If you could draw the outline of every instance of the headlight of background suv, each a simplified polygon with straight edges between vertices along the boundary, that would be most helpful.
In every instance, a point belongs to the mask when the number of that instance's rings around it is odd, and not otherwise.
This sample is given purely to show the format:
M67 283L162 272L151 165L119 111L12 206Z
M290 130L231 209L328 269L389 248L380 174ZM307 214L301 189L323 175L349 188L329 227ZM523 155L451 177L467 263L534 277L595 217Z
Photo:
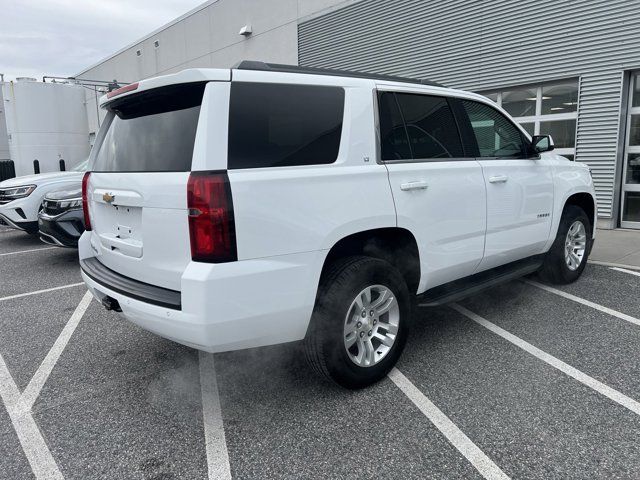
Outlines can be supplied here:
M82 208L82 198L75 198L77 199L63 200L58 202L60 209L69 210L74 209L78 209Z
M26 197L30 195L36 188L36 185L27 185L25 186L21 186L2 189L4 190L3 198L13 200Z

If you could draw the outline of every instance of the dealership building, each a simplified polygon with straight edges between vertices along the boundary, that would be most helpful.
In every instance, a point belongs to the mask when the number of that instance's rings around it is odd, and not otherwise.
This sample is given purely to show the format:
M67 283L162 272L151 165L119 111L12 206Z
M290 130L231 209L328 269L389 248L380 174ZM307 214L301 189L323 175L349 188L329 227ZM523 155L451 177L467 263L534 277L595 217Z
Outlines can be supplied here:
M450 87L479 92L495 100L532 134L552 134L558 153L589 165L595 180L600 228L640 228L640 47L640 1L628 0L218 0L207 2L76 75L82 79L113 80L124 83L195 67L230 67L244 59L378 73L432 80ZM88 91L86 104L90 138L94 138L102 117L96 110L96 97Z

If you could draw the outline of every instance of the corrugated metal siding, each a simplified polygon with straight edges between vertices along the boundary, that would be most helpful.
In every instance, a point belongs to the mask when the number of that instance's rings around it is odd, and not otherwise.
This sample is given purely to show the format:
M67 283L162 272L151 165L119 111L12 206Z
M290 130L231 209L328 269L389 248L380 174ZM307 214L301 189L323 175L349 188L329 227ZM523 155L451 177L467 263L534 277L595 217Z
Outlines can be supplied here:
M599 213L603 218L612 216L616 162L621 155L618 149L624 70L640 68L640 0L506 0L484 1L452 0L363 0L344 8L299 24L299 65L340 68L431 79L452 87L478 91L580 76L579 117L577 127L576 159L592 166L597 186Z
M599 212L601 216L610 216L613 208L614 195L615 168L617 161L617 145L619 137L620 117L620 109L622 97L622 91L623 73L619 70L594 74L584 74L580 80L580 93L578 103L578 118L576 142L576 158L590 165L594 180L597 195Z

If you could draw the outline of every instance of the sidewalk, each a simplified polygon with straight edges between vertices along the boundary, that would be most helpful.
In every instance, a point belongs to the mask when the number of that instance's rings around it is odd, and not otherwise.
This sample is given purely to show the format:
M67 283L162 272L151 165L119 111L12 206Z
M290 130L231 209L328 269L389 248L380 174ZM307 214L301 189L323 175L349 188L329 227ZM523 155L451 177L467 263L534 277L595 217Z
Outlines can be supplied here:
M629 230L623 229L609 230L597 229L595 244L591 253L589 260L596 262L602 262L636 267L640 268L640 230Z

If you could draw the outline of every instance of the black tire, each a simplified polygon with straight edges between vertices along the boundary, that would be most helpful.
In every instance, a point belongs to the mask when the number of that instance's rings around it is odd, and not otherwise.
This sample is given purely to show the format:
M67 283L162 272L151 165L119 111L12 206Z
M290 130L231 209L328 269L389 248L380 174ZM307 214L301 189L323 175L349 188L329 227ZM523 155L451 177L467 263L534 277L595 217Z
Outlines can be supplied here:
M400 272L387 262L379 259L362 256L355 256L338 260L329 267L321 280L311 321L304 343L307 360L317 372L345 388L356 389L368 386L382 379L396 363L406 343L411 317L411 304L409 291L405 281ZM362 367L352 361L344 344L344 331L345 319L354 299L365 288L373 285L382 285L390 289L397 301L399 314L398 330L395 340L385 356L372 366Z
M592 244L592 232L591 221L584 211L580 207L573 205L567 205L563 211L556 238L550 249L545 256L543 265L539 272L540 277L547 282L555 284L567 284L576 281L580 276L585 268ZM577 269L571 270L565 260L565 242L569 228L577 221L580 221L584 226L586 234L586 246L583 258Z

